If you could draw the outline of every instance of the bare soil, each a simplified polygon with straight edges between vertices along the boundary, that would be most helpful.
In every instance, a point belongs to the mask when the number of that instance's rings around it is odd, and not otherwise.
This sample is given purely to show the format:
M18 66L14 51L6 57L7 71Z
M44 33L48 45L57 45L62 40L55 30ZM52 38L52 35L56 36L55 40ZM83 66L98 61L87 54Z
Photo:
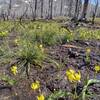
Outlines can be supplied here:
M31 67L30 78L28 79L25 77L21 78L21 80L19 76L16 77L17 80L19 80L17 84L14 86L9 86L6 82L0 81L0 100L36 100L36 94L37 96L39 92L38 90L36 91L31 90L30 86L32 82L36 81L34 80L39 80L41 84L41 92L45 94L46 95L48 95L53 92L60 89L66 91L71 91L72 87L71 87L69 82L67 81L66 74L65 74L67 69L71 67L72 68L76 70L80 70L82 74L82 78L80 83L78 84L79 88L79 92L77 93L80 93L82 89L81 89L83 85L83 80L86 79L87 74L89 74L91 79L92 77L93 79L94 70L94 66L96 65L100 65L100 40L86 41L78 40L74 40L76 41L71 42L61 45L57 45L48 47L45 49L51 59L59 63L59 67L55 64L51 63L47 60L46 59L44 64L43 62L43 68L41 68L34 66ZM86 49L89 48L91 49L90 58L90 63L87 63L85 59L86 57ZM100 84L98 85L94 85L90 88L99 95L100 95ZM4 67L0 67L0 73L5 73L10 76L10 72L8 70L6 66ZM72 100L70 97L68 98L60 98L57 100ZM97 97L93 98L89 99L91 100L100 100L100 96ZM100 73L98 73L96 78L99 79L100 79ZM87 71L88 68L88 73ZM11 77L13 77L12 75ZM58 67L60 68L57 68Z

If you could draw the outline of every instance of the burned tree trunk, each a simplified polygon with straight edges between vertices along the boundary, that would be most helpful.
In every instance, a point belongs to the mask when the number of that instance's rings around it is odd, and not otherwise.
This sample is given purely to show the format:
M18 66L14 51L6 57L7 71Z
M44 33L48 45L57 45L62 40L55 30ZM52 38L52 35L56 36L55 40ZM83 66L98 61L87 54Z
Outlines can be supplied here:
M43 18L43 10L44 0L41 0L41 18Z
M9 20L11 12L12 4L12 0L10 0L9 3L8 9L7 20Z
M34 12L32 2L29 2L30 9L32 14L32 22L34 19Z
M61 4L60 11L60 16L62 16L63 8L63 0L61 0Z
M81 1L82 0L76 0L75 9L73 18L70 20L73 21L78 24L79 20L79 14L81 6L82 6Z
M28 9L28 7L26 7L25 11L23 13L20 17L19 19L20 23L21 23L24 16L25 16Z
M68 12L68 16L71 17L72 15L71 11L72 11L73 0L70 0L69 3L69 5L68 10L69 8Z
M49 9L48 13L49 11L48 19L52 19L53 15L52 17L53 11L53 0L49 0Z
M80 21L86 21L86 16L88 7L89 1L90 0L84 0L83 10L82 13Z
M75 10L73 19L76 20L78 19L78 6L79 0L76 0Z
M37 0L35 0L35 5L34 12L34 16L33 20L37 19L36 18L37 6Z
M98 0L96 2L95 8L93 12L92 20L92 24L94 24L94 20L95 20L97 9L99 4Z

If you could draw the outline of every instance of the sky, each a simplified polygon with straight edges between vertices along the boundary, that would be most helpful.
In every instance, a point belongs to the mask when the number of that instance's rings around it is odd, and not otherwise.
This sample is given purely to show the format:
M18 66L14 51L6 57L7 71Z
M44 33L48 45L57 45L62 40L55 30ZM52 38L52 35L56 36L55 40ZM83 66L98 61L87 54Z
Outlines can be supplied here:
M95 4L97 0L89 0L89 3L94 4ZM99 2L100 4L100 0L98 0ZM84 0L81 1L84 2Z
M94 4L97 2L97 0L90 0L91 3ZM99 4L100 2L100 0L98 0Z

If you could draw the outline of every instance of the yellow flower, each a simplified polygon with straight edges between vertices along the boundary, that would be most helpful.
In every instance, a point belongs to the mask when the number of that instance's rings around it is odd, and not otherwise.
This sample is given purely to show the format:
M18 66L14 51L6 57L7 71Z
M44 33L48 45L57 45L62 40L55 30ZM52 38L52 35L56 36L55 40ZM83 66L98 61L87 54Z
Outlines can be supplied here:
M72 74L68 76L68 80L71 82L75 82L75 78L74 74Z
M75 73L75 79L76 81L80 81L81 77L81 74L79 70L78 73Z
M11 67L11 71L15 76L18 72L17 69L17 65L16 67L15 65Z
M42 44L38 46L41 48L44 46Z
M15 39L14 41L17 45L18 43L18 39Z
M70 69L66 71L66 74L68 78L68 80L72 82L74 79L75 81L74 73L76 72L72 69Z
M75 82L80 81L81 77L81 73L80 72L76 73L73 69L70 69L66 71L66 73L67 77L70 82Z
M96 72L96 73L100 71L100 66L95 66L95 68L94 68Z
M35 82L31 84L31 89L36 90L40 88L40 82L38 81Z
M87 48L86 52L89 53L91 52L91 49L89 48Z
M45 98L43 94L42 94L38 96L37 95L37 100L45 100Z
M42 44L40 45L39 46L42 52L44 52L44 49Z
M67 71L66 69L66 75L70 75L75 73L76 72L72 69L68 69Z

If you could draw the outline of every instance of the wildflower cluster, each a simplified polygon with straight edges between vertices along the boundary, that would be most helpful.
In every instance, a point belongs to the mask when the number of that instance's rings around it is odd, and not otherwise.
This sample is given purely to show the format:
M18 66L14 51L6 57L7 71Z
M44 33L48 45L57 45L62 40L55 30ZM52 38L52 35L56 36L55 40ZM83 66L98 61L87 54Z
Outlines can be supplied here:
M66 72L67 77L70 82L78 82L76 81L80 82L81 78L81 74L80 71L76 72L72 69L68 69Z
M36 90L40 89L40 82L36 80L36 81L31 84L31 89L35 91ZM37 96L37 100L45 100L45 98L43 94L39 94L41 95Z
M88 40L89 39L100 39L100 35L98 34L100 34L100 30L91 30L87 28L81 28L77 30L80 34L79 34L77 38L80 39Z

